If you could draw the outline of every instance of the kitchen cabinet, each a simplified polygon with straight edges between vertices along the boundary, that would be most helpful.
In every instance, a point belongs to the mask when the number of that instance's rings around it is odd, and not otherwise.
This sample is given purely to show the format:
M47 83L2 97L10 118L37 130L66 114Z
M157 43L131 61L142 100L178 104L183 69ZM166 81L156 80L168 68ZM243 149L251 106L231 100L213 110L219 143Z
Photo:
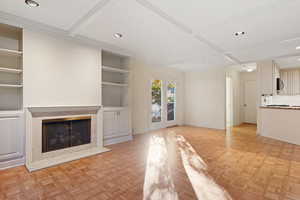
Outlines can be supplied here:
M23 118L23 114L19 112L15 112L11 111L9 112L0 112L0 148L0 169L2 169L17 165L23 164L24 162L24 134L23 127L24 129L23 122L24 124Z
M130 117L129 110L126 108L122 108L118 109L106 110L103 113L103 123L104 143L105 145L112 144L120 142L125 141L132 138L130 128Z
M261 88L261 94L268 95L272 95L274 91L273 88L275 86L274 79L273 67L273 62L271 61L265 61L260 63L260 76L261 84L260 82Z

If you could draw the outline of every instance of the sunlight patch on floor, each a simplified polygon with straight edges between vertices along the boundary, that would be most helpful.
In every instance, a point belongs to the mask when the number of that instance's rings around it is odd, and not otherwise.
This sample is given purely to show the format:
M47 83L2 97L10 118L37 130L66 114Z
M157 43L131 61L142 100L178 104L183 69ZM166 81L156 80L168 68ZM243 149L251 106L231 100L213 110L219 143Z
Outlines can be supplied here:
M149 152L148 154L146 172L145 176L144 189L144 200L177 200L178 196L175 188L171 173L167 147L166 141L164 137L160 136L153 136L150 140Z
M179 135L180 136L176 136L177 144L179 148L181 155L183 165L191 183L198 199L213 200L230 200L232 199L228 193L220 186L216 183L208 173L206 164L196 152L190 144L186 141L184 137Z

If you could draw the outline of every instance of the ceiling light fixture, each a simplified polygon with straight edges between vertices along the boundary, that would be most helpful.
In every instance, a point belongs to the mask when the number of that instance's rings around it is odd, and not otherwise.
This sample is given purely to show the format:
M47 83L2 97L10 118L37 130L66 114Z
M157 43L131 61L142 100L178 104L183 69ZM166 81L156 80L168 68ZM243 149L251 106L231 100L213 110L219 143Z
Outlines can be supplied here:
M300 46L298 46L297 45L296 50L300 50Z
M25 0L25 2L28 6L33 7L38 7L39 5L40 4L33 0Z
M122 38L124 36L120 33L115 33L114 36L116 38Z
M248 67L247 72L251 72L255 70L250 68L249 68Z
M235 32L234 35L237 36L245 35L245 32L243 31L237 31L239 32Z

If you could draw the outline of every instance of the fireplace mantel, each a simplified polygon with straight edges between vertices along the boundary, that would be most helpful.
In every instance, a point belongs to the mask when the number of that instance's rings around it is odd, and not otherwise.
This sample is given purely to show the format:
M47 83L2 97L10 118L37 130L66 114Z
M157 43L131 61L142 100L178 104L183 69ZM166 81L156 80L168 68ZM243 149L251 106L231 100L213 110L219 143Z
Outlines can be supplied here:
M56 107L29 107L25 109L26 119L26 166L29 171L32 171L48 167L62 163L105 152L110 150L103 147L103 143L102 112L100 106L58 106ZM41 148L42 138L41 140L42 130L42 120L53 119L71 117L82 117L87 116L91 117L91 143L79 146L71 147L66 149L56 150L57 151L43 153Z
M54 115L59 116L66 115L85 114L97 114L97 113L101 108L101 106L59 106L55 107L29 107L27 108L30 113L31 111L32 116L35 117L52 116Z

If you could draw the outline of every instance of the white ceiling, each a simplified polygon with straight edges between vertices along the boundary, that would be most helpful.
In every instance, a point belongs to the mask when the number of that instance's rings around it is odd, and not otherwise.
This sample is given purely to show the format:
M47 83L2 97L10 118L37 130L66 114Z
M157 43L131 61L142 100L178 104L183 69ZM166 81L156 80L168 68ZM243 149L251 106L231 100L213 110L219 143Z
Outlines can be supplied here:
M37 8L30 8L25 5L23 0L0 0L0 11L35 21L67 31L74 36L83 36L91 39L110 44L134 53L135 56L157 66L167 66L179 68L183 70L203 69L211 67L220 67L266 59L276 58L300 54L295 47L300 45L300 28L299 24L300 12L300 0L254 0L250 1L242 0L191 0L187 1L177 0L80 0L73 1L67 0L37 0L41 6ZM235 31L245 31L246 35L239 37L234 36ZM121 33L125 36L119 40L112 36L117 32ZM228 55L233 59L227 59L224 55Z

